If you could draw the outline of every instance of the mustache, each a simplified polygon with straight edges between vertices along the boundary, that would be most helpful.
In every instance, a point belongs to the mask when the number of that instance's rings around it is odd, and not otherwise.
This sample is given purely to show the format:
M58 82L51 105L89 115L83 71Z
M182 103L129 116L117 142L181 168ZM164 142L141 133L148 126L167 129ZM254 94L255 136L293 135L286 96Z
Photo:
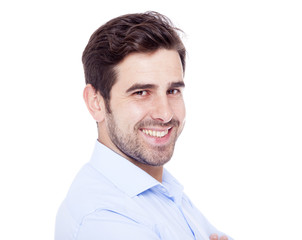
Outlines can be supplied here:
M154 120L145 120L140 122L136 124L136 128L138 129L148 127L178 127L180 124L179 120L172 118L169 122L163 123L162 121Z

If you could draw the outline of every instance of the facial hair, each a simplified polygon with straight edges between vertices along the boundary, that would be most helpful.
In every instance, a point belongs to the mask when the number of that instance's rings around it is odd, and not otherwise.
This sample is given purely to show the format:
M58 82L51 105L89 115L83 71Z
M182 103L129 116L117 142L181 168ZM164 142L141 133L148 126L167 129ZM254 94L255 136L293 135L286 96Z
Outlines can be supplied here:
M114 145L124 154L129 158L136 161L147 165L156 166L161 166L168 162L171 158L173 154L176 141L178 137L177 131L180 125L179 121L173 118L172 120L167 123L163 123L155 120L144 120L137 123L134 127L132 131L126 132L119 128L113 113L107 113L107 128L109 136ZM144 141L140 136L140 129L146 127L173 127L173 131L172 131L170 136L171 140L169 144L160 146L152 146Z

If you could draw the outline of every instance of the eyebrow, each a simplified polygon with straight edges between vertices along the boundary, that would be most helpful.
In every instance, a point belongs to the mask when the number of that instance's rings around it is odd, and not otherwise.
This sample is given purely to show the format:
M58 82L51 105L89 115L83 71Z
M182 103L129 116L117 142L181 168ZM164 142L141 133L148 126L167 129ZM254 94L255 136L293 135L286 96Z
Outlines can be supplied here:
M156 85L152 84L142 84L136 83L126 90L126 93L132 92L137 90L146 89L153 89L157 88Z
M180 82L174 82L170 83L170 87L168 88L180 88L178 87L183 88L185 87L185 83L182 81L178 81Z
M142 84L136 83L131 86L131 87L126 90L126 94L127 93L139 90L146 89L154 89L158 88L158 86L154 84ZM178 81L180 82L174 82L170 83L169 88L185 87L185 85L183 81Z

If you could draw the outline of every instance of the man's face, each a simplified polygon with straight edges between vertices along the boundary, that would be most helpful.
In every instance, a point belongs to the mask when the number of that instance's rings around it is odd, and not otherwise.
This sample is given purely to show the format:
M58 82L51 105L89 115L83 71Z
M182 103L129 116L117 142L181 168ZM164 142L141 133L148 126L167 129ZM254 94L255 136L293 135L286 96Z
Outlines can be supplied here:
M111 91L111 96L110 103L111 113L107 112L105 117L106 129L105 134L108 136L100 136L102 142L115 151L129 159L153 166L161 166L171 159L174 149L175 143L183 128L185 119L185 109L182 92L184 87L182 66L180 58L177 52L173 50L166 50L162 49L152 53L134 53L126 57L116 68L117 74L117 80Z

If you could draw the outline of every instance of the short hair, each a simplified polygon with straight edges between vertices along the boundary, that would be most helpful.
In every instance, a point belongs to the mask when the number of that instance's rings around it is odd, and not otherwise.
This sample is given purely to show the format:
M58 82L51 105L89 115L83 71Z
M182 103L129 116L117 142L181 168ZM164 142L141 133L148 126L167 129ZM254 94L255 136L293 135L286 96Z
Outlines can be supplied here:
M124 15L113 19L109 21L96 30L91 36L82 56L86 84L91 84L97 92L99 92L105 101L107 111L110 112L110 92L117 79L115 68L127 55L134 52L145 53L154 52L159 49L176 50L179 54L183 69L185 72L185 63L186 51L178 33L182 31L175 27L167 17L154 11L150 12Z

